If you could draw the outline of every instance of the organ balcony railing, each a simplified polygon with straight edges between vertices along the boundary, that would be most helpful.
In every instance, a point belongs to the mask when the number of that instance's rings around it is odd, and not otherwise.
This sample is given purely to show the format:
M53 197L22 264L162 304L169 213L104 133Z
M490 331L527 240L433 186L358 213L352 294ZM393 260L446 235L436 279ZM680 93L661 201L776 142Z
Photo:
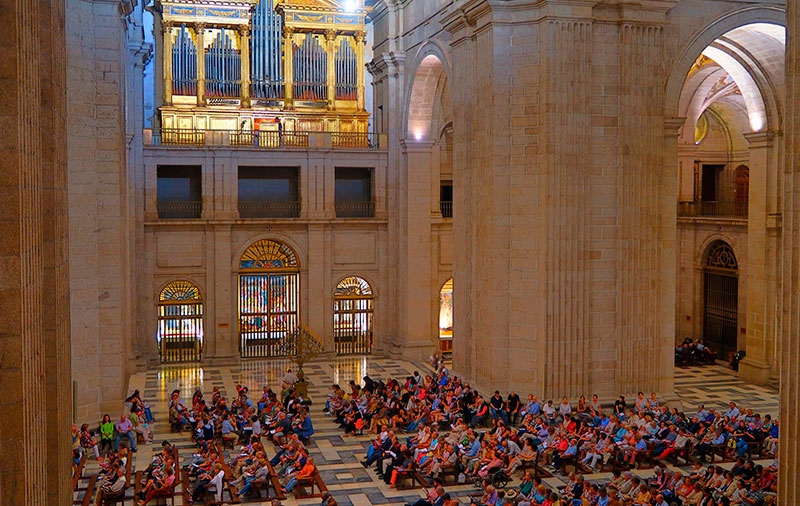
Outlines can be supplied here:
M372 132L333 132L258 130L207 130L164 128L158 132L148 129L144 130L143 140L145 146L178 147L227 146L240 148L281 149L304 149L321 148L374 150L379 149L386 149L387 144L386 135Z
M735 218L747 218L748 214L748 201L688 201L686 202L679 202L677 213L679 217L702 217Z
M239 200L238 205L240 218L295 218L300 216L300 201L243 201Z

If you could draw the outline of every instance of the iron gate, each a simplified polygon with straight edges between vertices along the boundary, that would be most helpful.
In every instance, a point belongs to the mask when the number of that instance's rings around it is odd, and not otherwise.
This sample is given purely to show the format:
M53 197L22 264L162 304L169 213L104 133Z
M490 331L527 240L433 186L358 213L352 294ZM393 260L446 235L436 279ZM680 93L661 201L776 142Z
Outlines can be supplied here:
M371 286L363 278L352 276L342 280L337 286L334 295L333 327L336 352L341 355L356 354L370 354L373 342L373 298Z
M709 248L704 271L704 325L703 329L704 343L717 353L718 358L727 360L729 353L737 351L738 319L738 264L732 250L728 244L722 241L716 241Z
M201 361L202 357L203 345L203 304L196 286L186 281L177 281L169 284L163 289L159 297L157 342L159 350L161 363Z
M298 322L298 274L286 274L240 275L240 334L241 338L240 349L242 358L269 357L282 356L278 349L287 335L296 329Z

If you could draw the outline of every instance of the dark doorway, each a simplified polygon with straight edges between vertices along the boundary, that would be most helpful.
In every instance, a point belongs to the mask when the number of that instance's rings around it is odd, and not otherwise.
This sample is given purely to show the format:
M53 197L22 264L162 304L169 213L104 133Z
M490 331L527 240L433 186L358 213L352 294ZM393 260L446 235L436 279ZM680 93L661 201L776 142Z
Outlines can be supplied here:
M705 202L714 201L719 201L719 182L721 173L724 169L724 165L715 165L703 164L702 169L702 177L701 200Z

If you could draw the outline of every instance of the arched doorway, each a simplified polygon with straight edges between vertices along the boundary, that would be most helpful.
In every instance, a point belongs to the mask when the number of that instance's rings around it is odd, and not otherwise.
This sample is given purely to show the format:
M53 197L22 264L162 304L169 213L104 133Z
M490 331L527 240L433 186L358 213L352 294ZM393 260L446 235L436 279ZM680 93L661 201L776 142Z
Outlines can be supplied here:
M160 293L158 305L158 328L156 336L160 359L162 363L201 361L203 348L203 305L199 290L195 285L187 281L173 281L164 287Z
M715 241L708 247L704 264L704 285L703 340L720 358L727 359L729 353L735 352L737 348L738 320L738 263L733 251L725 241Z
M372 288L366 280L357 276L349 276L338 283L334 292L333 325L335 347L337 354L342 355L371 353L373 341L373 295Z
M281 355L279 348L287 334L295 330L298 324L299 304L299 266L294 251L285 244L270 240L260 240L250 246L241 256L239 267L239 316L240 350L241 358L272 357Z
M453 278L445 282L440 291L439 306L439 350L443 353L448 353L452 352L453 334Z

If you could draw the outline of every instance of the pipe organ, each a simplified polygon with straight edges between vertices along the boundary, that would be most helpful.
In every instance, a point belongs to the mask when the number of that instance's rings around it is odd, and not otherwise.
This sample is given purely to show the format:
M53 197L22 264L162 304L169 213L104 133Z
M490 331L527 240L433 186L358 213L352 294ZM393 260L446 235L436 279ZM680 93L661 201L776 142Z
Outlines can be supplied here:
M365 68L364 64L365 18L369 11L362 0L179 0L156 0L150 8L163 35L157 48L157 79L161 85L160 126L165 132L178 130L211 131L218 130L241 131L277 130L279 123L282 131L363 133L367 131L368 115L364 106Z

